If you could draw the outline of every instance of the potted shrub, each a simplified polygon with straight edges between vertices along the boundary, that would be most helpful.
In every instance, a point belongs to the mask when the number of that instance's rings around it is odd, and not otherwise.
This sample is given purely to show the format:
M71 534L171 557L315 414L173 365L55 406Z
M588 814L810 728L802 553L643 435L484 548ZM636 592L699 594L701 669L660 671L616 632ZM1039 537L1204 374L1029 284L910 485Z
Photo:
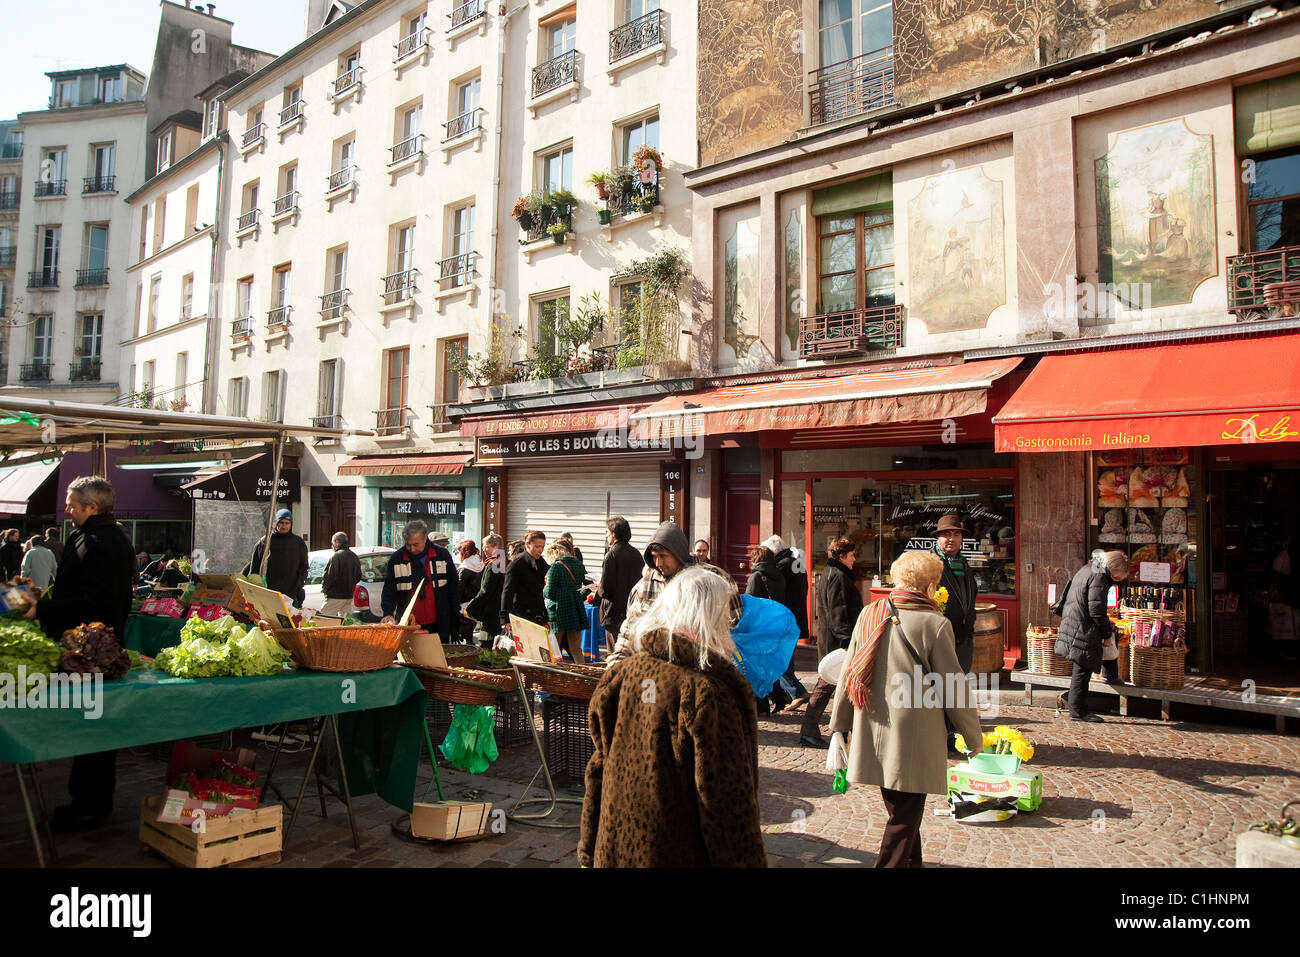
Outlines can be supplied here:
M600 200L607 200L609 197L607 182L609 175L607 171L598 171L590 175L586 181L596 189L597 195Z
M570 220L574 209L578 206L578 201L573 193L569 189L562 188L549 191L545 197L545 201L557 219Z
M611 211L607 208L602 208L597 211L598 219L601 225L609 225L611 218Z
M553 240L556 245L562 245L565 241L565 237L570 229L568 222L562 220L549 225L546 230Z
M533 213L528 207L528 197L520 196L515 202L512 208L511 214L517 221L522 229L526 231L531 229L533 224Z
M639 192L634 195L633 200L633 205L636 211L640 213L650 212L653 208L655 204L655 198L652 192Z
M606 184L609 195L609 203L611 207L615 207L633 192L634 176L632 170L627 166L619 166L609 171L606 180Z

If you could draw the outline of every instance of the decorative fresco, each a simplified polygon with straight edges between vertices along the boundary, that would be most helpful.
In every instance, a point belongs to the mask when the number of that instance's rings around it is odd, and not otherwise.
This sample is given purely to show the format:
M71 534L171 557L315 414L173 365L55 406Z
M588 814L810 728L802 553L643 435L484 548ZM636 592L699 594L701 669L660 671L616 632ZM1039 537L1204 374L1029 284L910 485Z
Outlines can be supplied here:
M1095 161L1098 226L1099 281L1131 292L1123 299L1153 307L1190 302L1197 284L1217 274L1217 241L1215 232L1212 135L1194 133L1182 118L1112 134L1107 153Z
M800 0L700 0L698 19L698 134L701 165L707 165L780 143L802 124L803 115L802 10Z
M792 209L784 233L785 246L784 291L783 303L788 355L796 356L798 347L799 322L802 315L802 229L800 217L800 209Z
M750 351L759 343L759 287L758 234L752 223L741 219L724 245L724 342L734 354L735 362L751 358ZM724 348L720 364L725 366L731 364Z
M976 87L987 82L1142 37L1219 12L1215 0L955 0L894 0L895 60L895 97L902 104L914 103Z
M930 334L985 329L991 313L1006 302L1003 183L990 179L980 165L925 178L920 194L908 202L909 270L912 291L907 313L923 321Z

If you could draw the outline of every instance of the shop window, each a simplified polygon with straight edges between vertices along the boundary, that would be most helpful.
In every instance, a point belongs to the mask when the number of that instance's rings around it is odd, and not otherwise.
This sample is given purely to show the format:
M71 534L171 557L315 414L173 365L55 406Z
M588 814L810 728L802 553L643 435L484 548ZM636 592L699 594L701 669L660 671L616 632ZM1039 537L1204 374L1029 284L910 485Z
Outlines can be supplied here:
M1254 174L1248 183L1248 225L1251 250L1256 252L1287 247L1300 246L1300 150L1263 158L1256 158L1254 162Z
M1092 547L1123 552L1129 558L1131 570L1130 585L1135 587L1160 585L1182 586L1195 581L1196 518L1192 485L1195 475L1187 449L1100 452L1093 455L1093 502Z
M464 490L460 488L393 488L380 490L380 545L397 549L403 542L402 530L408 522L418 519L426 523L431 534L441 532L453 537L464 533L465 513Z

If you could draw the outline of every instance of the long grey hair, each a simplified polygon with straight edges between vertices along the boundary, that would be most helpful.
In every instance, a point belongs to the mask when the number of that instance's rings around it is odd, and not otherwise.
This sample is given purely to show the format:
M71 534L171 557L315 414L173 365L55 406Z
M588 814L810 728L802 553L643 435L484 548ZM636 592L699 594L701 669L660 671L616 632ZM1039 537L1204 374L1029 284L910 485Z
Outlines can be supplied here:
M699 648L698 665L702 671L708 668L711 653L729 661L734 661L736 649L730 633L729 608L736 587L727 577L700 568L687 567L671 578L646 614L635 623L632 644L636 651L643 651L643 639L652 632L663 631L692 639ZM672 644L669 640L669 660L672 661Z

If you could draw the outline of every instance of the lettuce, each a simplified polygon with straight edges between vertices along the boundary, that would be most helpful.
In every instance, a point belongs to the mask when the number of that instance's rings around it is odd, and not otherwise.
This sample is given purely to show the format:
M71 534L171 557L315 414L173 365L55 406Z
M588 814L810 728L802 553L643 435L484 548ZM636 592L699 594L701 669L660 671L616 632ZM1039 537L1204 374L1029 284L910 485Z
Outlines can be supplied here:
M162 649L155 660L155 667L177 677L187 678L270 675L279 673L291 655L273 636L257 628L239 624L229 615L210 623L194 616L182 628L180 645Z

